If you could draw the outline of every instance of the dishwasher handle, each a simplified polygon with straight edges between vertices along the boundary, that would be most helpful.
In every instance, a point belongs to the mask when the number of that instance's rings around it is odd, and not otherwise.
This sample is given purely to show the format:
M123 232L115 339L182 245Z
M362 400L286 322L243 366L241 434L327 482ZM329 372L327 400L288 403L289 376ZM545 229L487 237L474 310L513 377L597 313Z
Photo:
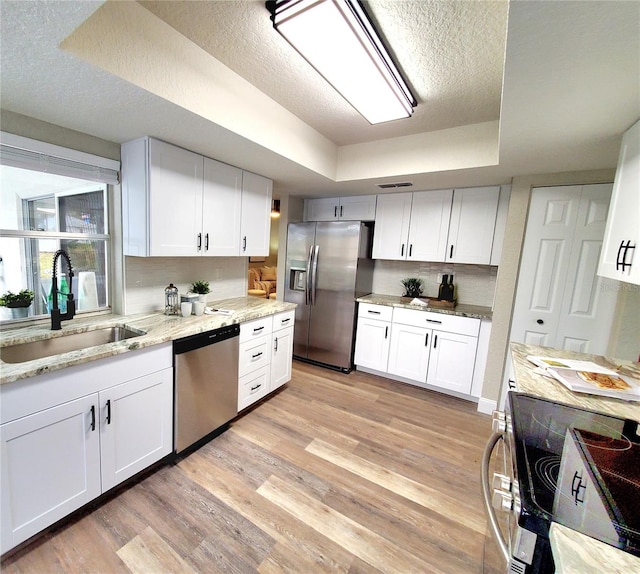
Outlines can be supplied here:
M173 349L174 355L181 354L224 341L231 338L240 336L240 328L239 324L233 324L210 331L190 336L175 340L173 344Z

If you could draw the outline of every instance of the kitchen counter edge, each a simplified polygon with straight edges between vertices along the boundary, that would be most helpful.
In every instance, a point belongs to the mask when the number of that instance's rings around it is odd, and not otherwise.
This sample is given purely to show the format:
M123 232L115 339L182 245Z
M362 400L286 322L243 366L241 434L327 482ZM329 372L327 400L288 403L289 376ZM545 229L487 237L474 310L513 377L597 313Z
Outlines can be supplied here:
M355 298L357 302L388 306L423 311L481 319L492 320L492 309L488 307L464 304L459 304L452 309L418 305L412 304L404 298L399 296L372 293L367 295Z
M0 347L39 340L74 333L80 333L100 328L115 326L125 326L145 332L138 337L20 363L7 363L0 361L0 385L6 384L101 359L164 343L232 324L237 324L295 309L297 304L253 297L240 297L208 302L207 307L232 310L232 315L208 314L184 318L180 316L166 316L160 312L132 315L103 315L84 318L77 318L63 323L62 330L54 332L50 330L50 322L12 328L4 327L0 333Z

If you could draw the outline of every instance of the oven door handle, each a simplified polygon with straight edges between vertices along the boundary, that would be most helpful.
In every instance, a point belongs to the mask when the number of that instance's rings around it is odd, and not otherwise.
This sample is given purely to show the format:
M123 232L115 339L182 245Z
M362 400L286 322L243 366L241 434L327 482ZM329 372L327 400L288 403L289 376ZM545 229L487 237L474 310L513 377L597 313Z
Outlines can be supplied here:
M491 529L506 563L508 564L510 559L508 546L499 528L496 513L491 503L491 494L489 476L490 458L498 442L504 439L503 433L498 432L494 432L491 436L484 450L481 465L481 478L484 502Z

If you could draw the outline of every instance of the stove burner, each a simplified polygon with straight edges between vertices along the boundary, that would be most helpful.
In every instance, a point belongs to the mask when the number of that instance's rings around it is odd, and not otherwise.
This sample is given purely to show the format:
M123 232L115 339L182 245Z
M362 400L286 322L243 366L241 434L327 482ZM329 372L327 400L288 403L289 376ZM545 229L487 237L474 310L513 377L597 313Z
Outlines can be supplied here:
M560 467L561 457L556 455L550 455L539 458L535 463L534 467L536 475L539 477L543 485L550 491L555 493L558 481Z

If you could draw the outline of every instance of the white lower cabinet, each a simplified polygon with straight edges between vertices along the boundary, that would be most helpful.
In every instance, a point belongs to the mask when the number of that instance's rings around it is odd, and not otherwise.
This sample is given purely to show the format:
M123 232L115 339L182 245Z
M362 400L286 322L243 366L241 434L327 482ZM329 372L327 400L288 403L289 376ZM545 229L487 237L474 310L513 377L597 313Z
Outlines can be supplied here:
M470 394L474 371L477 345L477 337L433 330L432 344L426 381L429 385L464 394Z
M101 494L100 471L100 444L97 419L92 426L98 411L98 394L94 394L12 421L1 426L2 487L1 492L2 549L3 553L90 501Z
M435 387L463 395L473 395L473 385L481 321L479 319L432 312L360 303L357 329L355 363L358 367L420 386ZM370 319L367 314L373 311L388 320Z
M290 380L292 375L293 336L294 329L292 324L292 326L277 330L274 329L272 340L271 380L270 389L272 391L280 387Z
M430 340L433 336L431 330L425 328L393 323L391 333L391 340L388 367L387 372L396 375L417 381L425 381L427 377L427 371L429 364L430 348Z
M270 376L270 368L266 366L249 373L239 378L238 404L238 411L241 411L268 394L269 390Z
M109 489L146 468L167 454L172 451L173 430L173 369L164 369L158 372L140 377L99 393L100 404L102 410L100 414L101 474L103 492Z
M238 411L241 411L283 385L291 379L293 348L294 311L289 311L241 324L240 331L239 379L238 398Z
M0 427L1 485L1 553L7 551L163 457L172 451L173 379L171 343L99 361L1 386L2 415Z
M354 355L354 363L358 366L367 368L382 372L387 372L391 337L391 322L392 308L378 305L360 303L358 307L357 334Z

